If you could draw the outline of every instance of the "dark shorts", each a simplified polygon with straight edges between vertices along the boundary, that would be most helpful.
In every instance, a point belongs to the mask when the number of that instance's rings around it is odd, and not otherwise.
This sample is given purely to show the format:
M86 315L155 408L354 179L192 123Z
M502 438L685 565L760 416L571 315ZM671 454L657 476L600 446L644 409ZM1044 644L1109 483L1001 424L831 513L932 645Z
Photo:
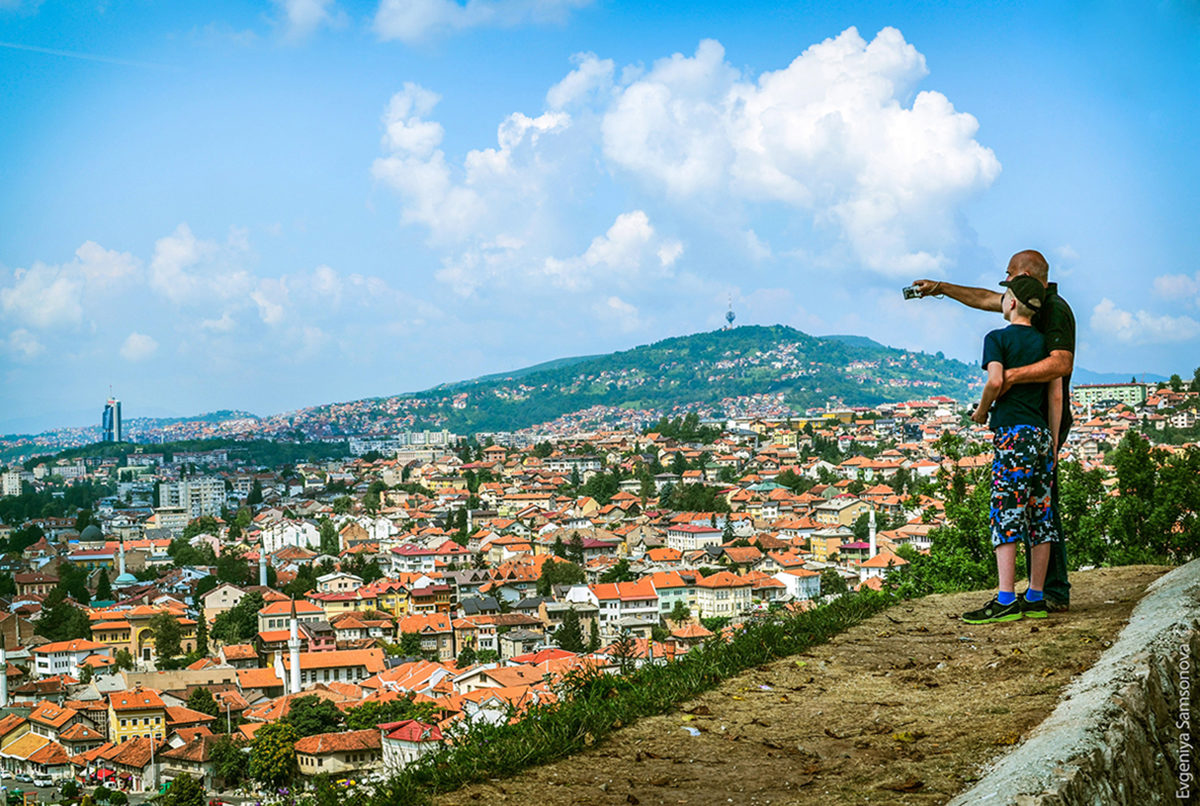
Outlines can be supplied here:
M990 516L991 538L994 547L1019 540L1026 541L1033 545L1062 539L1053 516L1052 493L1055 460L1051 435L1048 429L1027 425L994 428L994 452Z

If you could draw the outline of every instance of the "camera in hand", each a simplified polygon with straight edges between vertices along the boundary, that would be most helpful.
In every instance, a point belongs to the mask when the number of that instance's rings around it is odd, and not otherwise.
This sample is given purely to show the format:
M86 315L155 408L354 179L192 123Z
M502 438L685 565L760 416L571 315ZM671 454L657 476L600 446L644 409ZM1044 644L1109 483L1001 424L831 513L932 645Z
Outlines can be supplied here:
M901 289L905 300L919 298L921 295L919 288L915 285L911 285Z

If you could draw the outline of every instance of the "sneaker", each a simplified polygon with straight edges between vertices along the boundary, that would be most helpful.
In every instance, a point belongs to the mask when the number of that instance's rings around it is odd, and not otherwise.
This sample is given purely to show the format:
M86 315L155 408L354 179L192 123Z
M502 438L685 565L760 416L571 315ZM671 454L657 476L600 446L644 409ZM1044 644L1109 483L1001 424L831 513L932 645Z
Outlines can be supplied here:
M1049 602L1044 598L1038 601L1032 602L1026 600L1023 593L1018 602L1021 606L1021 611L1024 618L1047 618L1049 613Z
M1021 603L1019 599L1008 605L1001 605L994 597L987 605L977 610L964 613L961 618L963 622L970 624L981 624L1020 620L1023 616Z
M1046 607L1048 612L1069 612L1069 602L1048 597L1046 597L1045 600Z

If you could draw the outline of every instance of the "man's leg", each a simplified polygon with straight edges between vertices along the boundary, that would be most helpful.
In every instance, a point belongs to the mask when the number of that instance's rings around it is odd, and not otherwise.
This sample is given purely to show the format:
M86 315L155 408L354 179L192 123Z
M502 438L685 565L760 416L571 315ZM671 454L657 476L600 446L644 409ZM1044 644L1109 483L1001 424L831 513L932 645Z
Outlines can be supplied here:
M1051 496L1052 516L1054 528L1060 538L1051 544L1044 589L1044 594L1051 609L1066 609L1070 599L1070 584L1068 580L1068 568L1065 547L1067 540L1062 527L1059 498L1059 483L1058 462L1055 461L1052 478Z

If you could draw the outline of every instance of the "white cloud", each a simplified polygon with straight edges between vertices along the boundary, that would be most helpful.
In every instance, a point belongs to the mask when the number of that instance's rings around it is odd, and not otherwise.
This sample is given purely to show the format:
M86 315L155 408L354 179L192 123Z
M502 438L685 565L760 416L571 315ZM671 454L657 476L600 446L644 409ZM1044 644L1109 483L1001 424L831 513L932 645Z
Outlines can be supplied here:
M287 38L293 40L305 39L320 27L327 26L337 27L345 23L345 15L338 10L333 0L272 0L283 15L282 24Z
M240 297L249 294L253 286L253 279L243 265L247 258L249 246L244 232L232 229L225 245L216 241L197 238L186 223L181 223L172 234L157 240L149 267L149 286L174 304L202 306L213 301Z
M562 259L578 241L580 222L594 220L611 198L636 197L635 207L653 211L656 224L678 234L677 240L655 244L661 267L671 268L691 239L724 239L730 252L759 261L778 255L808 254L805 264L865 268L890 278L939 273L966 240L958 215L963 202L989 185L1000 169L994 154L974 140L978 124L938 92L914 92L926 72L924 57L894 29L886 28L868 43L852 28L801 53L788 67L753 78L729 64L720 43L705 39L690 57L675 53L644 70L624 68L590 53L576 55L572 70L546 92L545 109L538 113L512 112L499 123L495 145L476 148L455 159L444 151L445 130L432 116L439 96L411 83L392 97L384 117L383 153L372 166L375 178L398 192L401 222L421 227L442 265L436 276L462 295L539 274L528 267L541 267L561 291L589 289L596 268L605 264L598 251ZM771 245L746 221L762 213L800 220L799 232L814 231L811 240L790 243L773 232ZM618 279L651 288L664 271L617 272ZM618 244L603 236L592 248L614 250ZM701 261L712 260L707 250L694 252ZM615 236L635 237L636 227Z
M1200 322L1186 316L1155 315L1143 310L1131 312L1120 309L1109 298L1104 298L1094 307L1090 321L1091 329L1098 336L1121 342L1137 344L1157 344L1186 341L1200 335Z
M83 285L82 280L65 269L37 262L29 269L16 269L13 274L14 282L11 287L0 288L0 308L8 318L36 328L77 325L83 320L83 309L81 295Z
M670 269L684 249L679 241L658 239L645 211L636 210L619 215L606 233L595 238L589 247L582 255L564 260L548 258L543 263L543 273L558 287L571 290L586 289L598 284L613 284L627 286L634 280L652 274L669 274Z
M613 322L624 332L631 332L639 328L641 324L638 308L616 296L609 296L606 300L598 302L593 306L593 311L602 322Z
M704 40L691 58L676 53L618 92L603 121L604 151L610 161L670 197L680 199L706 195L723 202L725 194L750 202L769 201L807 212L818 225L836 228L865 267L893 276L910 276L913 271L937 272L947 261L946 253L958 239L955 214L961 202L989 185L1001 169L993 153L973 140L978 127L974 116L957 112L944 94L920 91L907 108L903 102L927 72L924 59L895 29L885 28L868 44L852 27L837 37L809 48L784 69L763 74L753 83L725 62L723 48L716 41Z
M1155 278L1153 282L1154 291L1159 296L1169 300L1177 301L1181 299L1194 298L1195 304L1200 304L1200 271L1191 277L1182 274L1170 275L1162 275Z
M35 359L44 352L45 348L32 333L22 328L13 331L3 343L4 349L19 360L29 361Z
M200 327L208 331L216 333L228 333L235 329L237 323L232 317L229 311L225 311L220 318L212 319L202 319L200 322Z
M134 331L130 333L123 343L120 349L120 355L127 360L133 362L140 362L153 356L158 348L158 342L151 336Z
M450 0L382 0L375 15L375 30L381 39L413 43L429 37L482 26L511 27L528 23L541 23L562 21L570 10L590 4L590 0L468 0L463 4Z
M573 57L577 67L547 92L546 101L549 109L560 109L586 99L594 93L606 91L612 89L615 66L613 60L601 60L593 53L583 53Z
M110 282L134 275L140 270L141 262L129 253L124 253L106 249L95 242L88 240L75 251L79 269L88 281L101 282Z

